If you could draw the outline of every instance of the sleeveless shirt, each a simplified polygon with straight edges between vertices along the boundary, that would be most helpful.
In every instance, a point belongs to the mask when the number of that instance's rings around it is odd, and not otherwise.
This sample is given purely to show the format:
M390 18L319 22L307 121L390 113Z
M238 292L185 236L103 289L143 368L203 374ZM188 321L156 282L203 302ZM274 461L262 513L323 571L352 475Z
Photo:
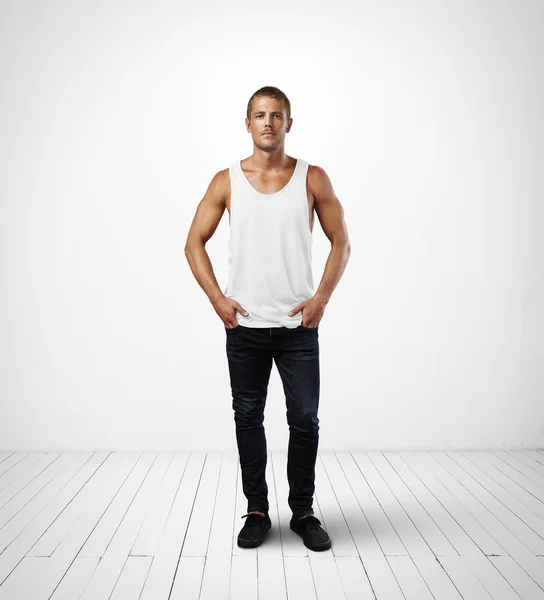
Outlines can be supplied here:
M314 293L312 270L312 247L313 239L309 224L309 215L306 182L309 163L298 158L290 181L277 193L267 194L259 192L252 186L241 168L240 160L229 167L231 188L230 203L229 270L228 282L223 295L235 300L249 313L247 317L236 311L236 319L240 325L253 328L278 327L295 328L302 324L302 310L292 316L287 315L299 303L312 297Z

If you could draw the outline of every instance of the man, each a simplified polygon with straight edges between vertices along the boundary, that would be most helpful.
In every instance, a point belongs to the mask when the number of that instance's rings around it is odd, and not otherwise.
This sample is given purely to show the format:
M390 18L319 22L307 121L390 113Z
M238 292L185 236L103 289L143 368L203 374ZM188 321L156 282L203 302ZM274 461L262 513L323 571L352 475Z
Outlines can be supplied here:
M256 90L248 102L246 126L253 139L253 155L215 174L198 208L188 234L185 252L191 270L224 324L237 439L244 493L248 501L247 520L238 537L239 547L257 547L271 526L266 481L267 447L263 423L268 384L274 359L284 386L290 432L287 471L290 492L288 502L293 514L289 527L300 536L307 547L317 551L330 549L331 541L312 509L319 433L318 407L320 382L318 328L326 306L343 273L350 255L350 245L342 207L324 169L284 154L285 137L292 127L290 102L280 89L269 86ZM218 286L205 245L215 231L226 207L230 214L229 277L225 293ZM311 264L312 236L314 210L332 246L320 285L314 294Z

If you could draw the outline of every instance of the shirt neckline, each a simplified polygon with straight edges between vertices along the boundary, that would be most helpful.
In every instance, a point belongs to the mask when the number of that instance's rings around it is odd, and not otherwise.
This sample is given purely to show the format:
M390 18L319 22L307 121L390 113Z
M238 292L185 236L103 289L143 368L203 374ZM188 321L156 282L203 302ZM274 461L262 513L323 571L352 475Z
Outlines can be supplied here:
M243 178L249 187L254 192L258 195L265 197L273 197L282 193L288 188L294 179L296 174L299 167L300 160L298 158L296 161L295 167L291 176L291 177L285 186L277 192L269 194L260 192L254 188L247 178L243 170L241 165L241 161L238 161L237 164L238 168L241 173Z

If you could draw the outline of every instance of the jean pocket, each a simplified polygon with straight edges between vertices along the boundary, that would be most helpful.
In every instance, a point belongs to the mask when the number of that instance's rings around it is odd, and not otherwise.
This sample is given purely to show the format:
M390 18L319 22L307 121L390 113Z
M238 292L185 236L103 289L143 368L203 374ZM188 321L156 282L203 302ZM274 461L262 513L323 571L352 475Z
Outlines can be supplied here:
M312 330L318 330L319 326L319 325L315 327L309 327L301 324L299 327L303 329Z

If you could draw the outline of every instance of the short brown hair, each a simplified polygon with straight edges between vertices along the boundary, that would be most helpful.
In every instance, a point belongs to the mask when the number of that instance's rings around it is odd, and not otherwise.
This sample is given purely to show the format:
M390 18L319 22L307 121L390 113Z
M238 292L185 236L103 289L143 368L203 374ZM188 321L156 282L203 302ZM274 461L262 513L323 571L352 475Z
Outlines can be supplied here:
M247 108L247 118L250 119L251 113L252 105L254 101L257 97L267 97L276 99L282 101L287 114L287 120L291 119L291 108L290 103L287 97L279 88L271 86L265 86L256 91L251 97L248 103Z

